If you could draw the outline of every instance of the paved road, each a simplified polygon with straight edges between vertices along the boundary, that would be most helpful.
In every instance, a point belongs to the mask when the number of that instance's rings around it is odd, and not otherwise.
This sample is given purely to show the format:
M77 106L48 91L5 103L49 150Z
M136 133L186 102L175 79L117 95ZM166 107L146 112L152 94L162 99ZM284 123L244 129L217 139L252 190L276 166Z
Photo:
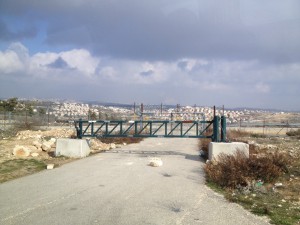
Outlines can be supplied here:
M0 224L74 225L96 224L111 225L173 225L204 224L213 225L222 224L263 225L268 224L265 219L254 216L235 204L229 203L221 196L208 189L204 183L204 175L202 169L203 164L197 155L197 140L191 139L147 139L141 143L125 146L117 151L100 154L70 163L61 167L11 181L0 185ZM163 167L154 167L147 166L150 156L160 156L164 162Z

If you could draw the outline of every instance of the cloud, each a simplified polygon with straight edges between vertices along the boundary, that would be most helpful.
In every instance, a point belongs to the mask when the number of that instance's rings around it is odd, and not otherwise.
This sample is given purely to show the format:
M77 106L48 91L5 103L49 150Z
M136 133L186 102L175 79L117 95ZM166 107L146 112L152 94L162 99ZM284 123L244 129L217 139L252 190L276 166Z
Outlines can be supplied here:
M4 52L0 52L0 71L1 71L6 74L12 73L13 72L20 71L23 67L23 65L18 56L15 52L11 51L6 51Z
M124 1L119 0L113 1L95 1L91 0L81 1L60 1L56 0L45 3L34 0L29 0L25 2L20 1L17 5L12 1L1 2L0 13L22 20L26 19L32 23L47 21L46 43L51 46L61 46L66 45L86 49L100 57L109 57L130 60L153 61L163 61L178 60L185 57L190 58L199 58L225 60L257 60L272 63L285 63L296 62L300 60L300 30L299 1L295 0L264 2L258 1L232 0L228 1L192 0L140 1L136 0Z
M40 52L30 55L26 47L20 43L14 43L4 51L0 51L0 96L4 97L13 95L25 97L40 97L81 99L99 99L103 101L130 102L136 101L147 103L155 103L165 101L185 104L210 105L245 106L277 108L300 108L297 98L300 94L299 86L300 82L300 63L288 63L275 65L265 64L255 60L213 60L206 58L183 58L176 60L164 61L129 60L109 58L101 58L86 49L71 49L67 51L53 52Z
M267 93L270 92L270 86L266 84L262 83L258 83L255 85L255 89L259 92L263 93Z
M70 68L66 61L64 60L60 57L58 57L55 61L47 65L49 66L47 67L60 69L65 69Z
M155 73L154 72L153 70L148 70L146 71L140 72L140 75L143 76L148 77L146 76L150 76Z
M0 51L0 72L7 74L15 72L21 71L25 74L33 76L44 76L48 77L53 75L53 70L59 69L62 73L68 70L72 70L72 73L76 72L81 75L86 76L90 76L95 75L95 72L100 60L98 57L93 57L90 52L84 49L73 49L69 51L65 51L57 53L55 52L40 52L30 56L26 47L22 44L18 42L19 43L12 43L5 52ZM59 73L59 71L55 72Z
M25 66L28 56L28 52L27 50L22 44L18 43L12 43L8 48L6 51L0 51L0 71L5 74L9 74L14 72L21 71Z

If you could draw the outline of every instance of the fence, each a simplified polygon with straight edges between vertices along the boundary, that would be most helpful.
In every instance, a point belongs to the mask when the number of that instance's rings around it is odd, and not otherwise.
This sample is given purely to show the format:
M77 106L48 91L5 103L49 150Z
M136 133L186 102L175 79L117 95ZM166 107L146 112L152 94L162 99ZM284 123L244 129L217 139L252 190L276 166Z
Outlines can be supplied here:
M38 114L29 114L26 112L19 112L15 113L9 112L0 112L0 129L3 130L7 130L16 127L27 129L37 126L52 126L57 124L57 123L56 119L52 116L45 114L42 115Z

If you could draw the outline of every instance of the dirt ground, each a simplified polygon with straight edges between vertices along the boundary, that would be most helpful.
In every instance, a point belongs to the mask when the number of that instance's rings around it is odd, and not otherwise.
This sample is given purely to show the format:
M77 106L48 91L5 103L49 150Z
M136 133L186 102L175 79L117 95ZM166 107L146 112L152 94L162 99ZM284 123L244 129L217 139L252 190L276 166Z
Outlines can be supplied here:
M47 168L47 165L54 164L54 168L58 167L66 163L76 160L77 159L62 156L58 157L55 157L56 140L59 138L75 138L75 129L68 127L63 128L49 128L51 129L40 131L26 130L15 133L9 132L1 133L0 138L0 183L19 177L34 173ZM129 138L110 138L96 139L94 138L89 140L91 150L91 154L95 154L104 151L120 147L127 144L139 142L143 139L139 138L135 139Z

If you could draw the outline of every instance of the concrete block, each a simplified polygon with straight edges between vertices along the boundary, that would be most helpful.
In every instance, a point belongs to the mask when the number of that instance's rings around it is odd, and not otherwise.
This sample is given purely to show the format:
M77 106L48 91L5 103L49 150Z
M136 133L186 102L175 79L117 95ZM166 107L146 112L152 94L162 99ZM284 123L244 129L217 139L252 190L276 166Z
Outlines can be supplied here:
M57 139L57 141L55 153L56 156L61 156L61 155L73 158L82 158L88 156L90 153L90 149L87 140L75 139Z
M233 154L238 150L242 152L247 156L245 157L249 157L249 145L245 143L239 142L224 143L222 142L211 142L209 145L209 150L208 159L211 160L215 159L217 160L218 155L222 153L229 154Z

